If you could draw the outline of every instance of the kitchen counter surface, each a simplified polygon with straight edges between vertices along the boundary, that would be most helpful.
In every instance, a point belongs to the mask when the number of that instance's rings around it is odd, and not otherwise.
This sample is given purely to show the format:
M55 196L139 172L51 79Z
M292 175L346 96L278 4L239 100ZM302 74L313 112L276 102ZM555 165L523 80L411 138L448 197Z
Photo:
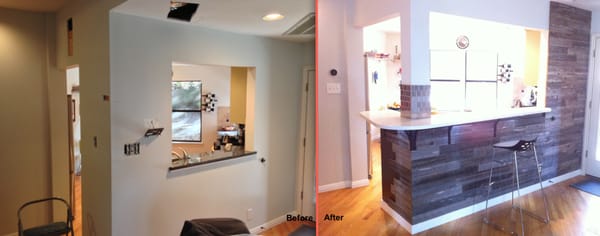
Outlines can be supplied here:
M391 110L379 111L364 111L360 113L362 117L375 126L382 129L412 131L459 125L487 121L523 116L546 113L551 111L551 108L531 107L519 108L489 111L457 112L449 111L436 112L432 114L430 118L416 119L410 119L401 117L401 112Z
M246 156L253 155L257 153L256 151L246 151L242 149L238 149L237 148L231 151L215 151L211 153L206 153L202 155L194 155L193 153L191 158L187 160L183 160L173 159L171 168L170 166L168 171L170 171L197 166L227 160L238 158Z

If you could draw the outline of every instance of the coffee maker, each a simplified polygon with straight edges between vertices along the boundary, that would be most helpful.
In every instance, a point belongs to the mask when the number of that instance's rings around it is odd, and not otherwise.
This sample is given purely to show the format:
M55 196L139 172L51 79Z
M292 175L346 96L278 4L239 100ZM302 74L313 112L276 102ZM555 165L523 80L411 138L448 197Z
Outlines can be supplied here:
M219 130L217 140L214 142L213 147L214 150L221 150L225 146L233 146L244 147L245 141L245 124L239 124L235 125L236 128L232 130Z

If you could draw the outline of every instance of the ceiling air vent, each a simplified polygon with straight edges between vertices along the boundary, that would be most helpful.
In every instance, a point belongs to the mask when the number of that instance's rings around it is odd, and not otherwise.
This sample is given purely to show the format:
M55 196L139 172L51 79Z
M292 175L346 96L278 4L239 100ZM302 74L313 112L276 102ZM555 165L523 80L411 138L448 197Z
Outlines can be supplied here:
M198 7L198 3L193 3L179 2L171 1L170 4L170 10L168 14L167 18L190 22Z
M284 31L283 35L314 35L315 33L315 13L310 13L301 19L289 29L285 32Z

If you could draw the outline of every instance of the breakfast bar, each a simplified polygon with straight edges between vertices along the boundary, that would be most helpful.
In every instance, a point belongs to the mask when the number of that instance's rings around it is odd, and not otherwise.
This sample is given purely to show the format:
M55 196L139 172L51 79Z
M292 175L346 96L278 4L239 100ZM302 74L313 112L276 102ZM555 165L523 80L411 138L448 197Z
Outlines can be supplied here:
M485 187L488 181L489 169L495 164L491 160L493 143L530 137L538 137L539 156L556 155L557 150L555 141L550 138L547 131L550 126L554 126L554 117L545 114L551 112L551 108L535 107L528 107L501 110L464 112L433 112L429 118L416 119L402 118L399 111L365 111L360 113L362 117L381 130L382 201L382 208L396 218L401 217L400 223L414 232L422 225L435 218L458 211L485 201ZM528 186L536 183L535 165L524 165L520 171L522 186ZM495 185L492 198L511 192L511 177ZM544 169L541 176L556 176L556 170ZM511 168L497 168L500 174L511 175ZM496 151L496 157L506 156L510 159L511 152ZM541 158L542 163L553 160L550 158ZM542 166L557 166L551 164Z

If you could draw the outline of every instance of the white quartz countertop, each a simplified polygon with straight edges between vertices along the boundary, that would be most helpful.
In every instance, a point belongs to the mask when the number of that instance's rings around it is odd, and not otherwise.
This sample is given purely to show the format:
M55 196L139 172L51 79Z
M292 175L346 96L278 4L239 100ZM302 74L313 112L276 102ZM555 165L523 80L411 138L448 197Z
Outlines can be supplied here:
M437 112L432 114L430 118L416 119L410 119L401 117L401 112L391 110L379 111L364 111L360 113L362 117L375 126L382 129L395 130L420 130L458 125L480 122L494 120L551 112L551 108L533 107L528 107L526 108L519 108L489 111L458 112L448 111Z

